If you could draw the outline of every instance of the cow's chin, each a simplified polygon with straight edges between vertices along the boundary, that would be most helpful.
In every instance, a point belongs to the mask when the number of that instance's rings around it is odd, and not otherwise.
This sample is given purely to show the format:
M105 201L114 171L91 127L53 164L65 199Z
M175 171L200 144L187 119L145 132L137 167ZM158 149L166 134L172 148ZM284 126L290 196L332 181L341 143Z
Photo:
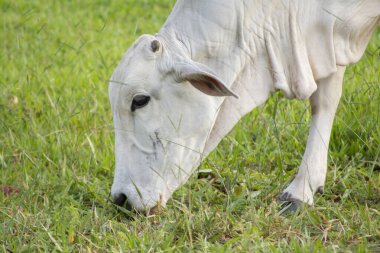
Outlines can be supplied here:
M151 210L155 210L160 209L165 207L167 202L170 198L172 194L172 193L167 192L161 193L150 193L149 195L140 197L140 196L135 197L134 198L132 194L128 199L129 204L131 205L133 210L138 212L149 213L153 211Z

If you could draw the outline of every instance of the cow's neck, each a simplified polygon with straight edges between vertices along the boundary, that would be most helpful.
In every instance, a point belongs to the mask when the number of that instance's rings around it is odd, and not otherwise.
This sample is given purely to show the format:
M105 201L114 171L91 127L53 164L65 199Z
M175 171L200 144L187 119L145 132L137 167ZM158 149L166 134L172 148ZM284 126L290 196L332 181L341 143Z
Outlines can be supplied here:
M232 6L226 6L223 10L219 9L217 13L211 13L203 14L201 6L195 6L197 1L178 1L172 13L159 33L171 46L172 50L178 50L178 54L185 54L193 60L204 64L214 71L221 80L239 95L239 99L228 97L224 99L217 99L219 110L215 118L215 121L205 145L204 154L206 155L215 148L221 140L245 114L249 112L255 107L263 103L274 89L273 85L273 81L268 69L268 64L264 42L260 41L259 37L253 48L248 45L242 33L244 20L242 20L243 14L237 12L231 15L231 9L236 8ZM226 20L223 16L224 11L229 18ZM198 15L194 15L194 9L196 9ZM235 1L230 1L233 6ZM245 8L239 8L243 11Z
M178 45L179 53L184 53L193 60L203 63L213 70L241 99L236 99L229 97L221 101L220 109L205 146L205 154L209 153L232 128L241 117L266 100L273 90L282 90L289 98L307 99L317 88L316 81L327 77L336 71L336 65L346 65L357 61L363 53L372 31L380 19L376 18L379 12L378 0L362 0L353 5L351 1L339 1L339 6L333 1L297 1L286 0L278 1L254 0L216 0L198 1L178 0L172 13L159 33L168 41ZM361 19L353 18L355 13L365 14ZM367 30L360 30L365 26Z

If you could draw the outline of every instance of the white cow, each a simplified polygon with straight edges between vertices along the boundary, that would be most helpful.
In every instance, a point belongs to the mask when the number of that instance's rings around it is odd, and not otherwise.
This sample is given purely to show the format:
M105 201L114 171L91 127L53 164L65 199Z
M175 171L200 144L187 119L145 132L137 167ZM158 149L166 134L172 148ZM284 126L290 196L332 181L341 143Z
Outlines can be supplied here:
M154 36L142 35L124 55L111 78L109 93L115 128L116 169L111 194L116 204L123 205L126 201L128 206L140 210L148 210L158 205L164 205L178 187L184 183L207 154L212 151L243 115L267 100L271 93L281 89L289 98L311 99L312 121L306 149L297 176L278 198L292 203L291 210L303 202L313 205L313 195L323 188L326 175L329 139L335 113L341 94L345 66L358 61L362 55L373 31L380 22L380 0L223 0L179 0L161 30Z

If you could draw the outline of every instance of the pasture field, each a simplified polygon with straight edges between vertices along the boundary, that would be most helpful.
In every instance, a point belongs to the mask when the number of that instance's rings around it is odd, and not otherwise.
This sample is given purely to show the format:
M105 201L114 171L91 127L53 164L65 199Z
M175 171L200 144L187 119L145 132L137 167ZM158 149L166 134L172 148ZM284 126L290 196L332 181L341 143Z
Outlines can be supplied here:
M281 215L275 199L295 175L305 147L310 117L308 101L290 101L276 93L268 102L245 117L202 164L189 182L176 192L162 214L147 216L129 212L110 203L109 196L114 167L113 126L107 91L107 82L123 53L140 34L157 32L174 6L174 0L114 0L52 1L0 0L0 196L0 252L280 252L380 252L380 30L377 30L362 60L346 71L344 90L333 129L325 194L316 196L314 206L291 214Z

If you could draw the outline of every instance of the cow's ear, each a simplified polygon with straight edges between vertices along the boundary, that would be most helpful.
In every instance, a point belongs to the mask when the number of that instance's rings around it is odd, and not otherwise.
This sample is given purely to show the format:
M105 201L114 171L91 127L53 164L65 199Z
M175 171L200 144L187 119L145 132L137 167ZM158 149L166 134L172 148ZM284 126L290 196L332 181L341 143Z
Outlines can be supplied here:
M202 92L208 95L215 96L234 96L236 99L239 96L232 91L219 79L213 74L211 72L209 68L202 64L194 62L187 62L185 63L178 63L175 67L176 71L179 81L188 81L196 88Z

